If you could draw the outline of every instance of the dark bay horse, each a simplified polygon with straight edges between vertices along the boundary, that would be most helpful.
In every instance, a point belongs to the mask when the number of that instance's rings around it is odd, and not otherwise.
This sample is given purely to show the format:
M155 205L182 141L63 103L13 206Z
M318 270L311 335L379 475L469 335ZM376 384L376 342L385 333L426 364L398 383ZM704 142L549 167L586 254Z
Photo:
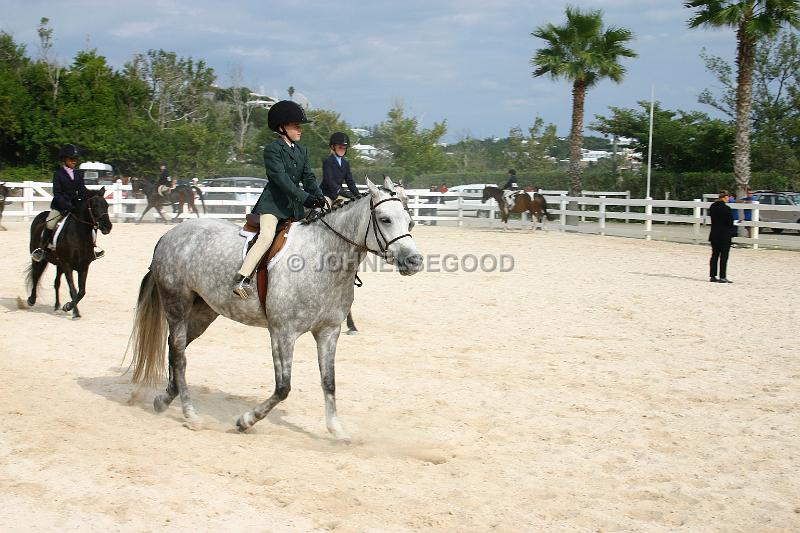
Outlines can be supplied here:
M147 200L147 206L138 220L137 224L141 222L147 212L151 209L155 209L165 222L170 222L164 215L161 208L168 205L174 205L175 216L171 220L175 221L183 211L183 206L187 204L189 208L199 219L200 215L195 204L195 195L199 196L203 209L205 215L206 208L202 191L198 187L191 185L178 185L165 196L160 195L158 191L158 185L149 181L143 179L133 178L131 181L132 192L143 194Z
M380 189L367 179L369 193L315 219L293 225L288 243L269 271L269 287L264 310L257 297L242 300L232 292L235 275L242 262L243 238L239 235L240 227L228 221L206 218L189 220L166 232L157 243L149 270L141 282L130 345L133 351L133 382L160 387L166 379L166 391L154 398L155 412L163 412L180 395L185 423L190 429L199 429L201 422L194 409L185 378L187 346L202 334L220 314L241 323L269 329L275 384L274 392L264 402L239 416L235 423L239 431L247 431L289 395L295 342L304 333L311 332L316 341L318 362L325 402L326 426L336 439L348 441L349 437L339 421L336 408L334 359L341 326L353 303L355 274L367 253L374 253L396 267L401 275L412 275L422 270L425 262L410 234L412 219L403 204L404 191L387 179ZM398 311L398 322L406 311ZM392 308L394 302L386 301L385 306Z
M0 231L5 231L5 227L2 224L2 217L5 205L8 203L7 199L9 191L8 187L4 184L0 182Z
M521 213L528 212L531 217L531 229L535 229L534 220L534 216L540 227L545 216L548 221L552 218L547 211L547 202L543 195L534 192L532 198L527 192L521 191L516 191L512 198L514 202L512 208L507 204L504 190L491 186L486 186L483 191L482 202L485 203L488 199L493 198L498 204L505 230L507 228L508 218L510 213Z
M105 188L101 188L91 196L79 202L76 208L64 221L55 250L45 248L45 259L40 262L32 261L27 270L26 282L31 292L27 300L29 307L36 303L38 283L49 262L58 267L54 284L55 294L54 310L59 310L60 303L59 298L60 278L63 273L69 287L71 300L62 307L64 312L72 311L74 320L81 316L77 306L85 294L87 276L90 264L95 260L94 246L97 228L104 234L111 232L112 224L108 215L108 204L104 198ZM30 239L30 252L39 246L41 236L49 211L44 211L36 216L31 224ZM77 290L73 278L73 271L78 271L78 285Z

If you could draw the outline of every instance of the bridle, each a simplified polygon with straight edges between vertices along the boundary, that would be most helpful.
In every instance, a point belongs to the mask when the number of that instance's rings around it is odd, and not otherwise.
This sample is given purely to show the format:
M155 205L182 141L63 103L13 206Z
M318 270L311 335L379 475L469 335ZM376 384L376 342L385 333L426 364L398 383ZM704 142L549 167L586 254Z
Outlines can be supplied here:
M364 236L364 244L357 243L345 236L328 224L324 218L320 217L319 219L326 227L343 240L363 252L368 252L373 254L386 260L389 246L400 239L407 237L411 237L411 233L406 233L389 240L385 235L379 226L375 210L380 205L389 201L398 201L402 203L402 200L395 195L397 194L391 191L391 196L376 203L370 197L370 218ZM367 240L370 230L372 226L372 231L380 251L373 250L367 246Z
M102 219L102 216L107 216L107 213L99 217L95 217L94 209L91 204L92 199L97 197L93 196L86 199L89 215L91 220L89 221L84 220L78 216L75 212L70 213L76 221L89 226L94 230L99 229L99 220Z

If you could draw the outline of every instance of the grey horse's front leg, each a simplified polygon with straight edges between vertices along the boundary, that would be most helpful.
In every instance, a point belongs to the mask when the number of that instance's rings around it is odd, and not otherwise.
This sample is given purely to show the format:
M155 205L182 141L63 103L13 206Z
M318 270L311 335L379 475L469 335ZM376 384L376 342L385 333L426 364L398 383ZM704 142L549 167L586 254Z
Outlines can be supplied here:
M324 393L327 429L338 440L350 443L350 437L339 421L337 413L335 394L335 354L341 327L337 326L324 329L313 333L317 343L318 360L322 388Z
M236 425L239 431L245 431L262 419L279 403L288 397L291 387L291 372L294 346L297 336L294 332L290 333L276 332L270 331L275 381L275 389L273 394L265 401L253 409L242 414L236 421Z

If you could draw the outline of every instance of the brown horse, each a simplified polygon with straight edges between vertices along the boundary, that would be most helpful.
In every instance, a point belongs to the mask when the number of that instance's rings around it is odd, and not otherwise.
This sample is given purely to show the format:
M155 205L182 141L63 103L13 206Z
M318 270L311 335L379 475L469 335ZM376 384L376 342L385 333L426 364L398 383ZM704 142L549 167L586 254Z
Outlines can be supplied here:
M535 229L534 220L534 216L539 225L541 230L543 219L546 217L548 221L552 220L551 216L547 211L547 203L543 195L534 192L532 197L524 191L516 191L512 198L514 201L513 207L509 207L504 196L505 191L493 186L484 187L482 202L485 203L488 199L492 198L497 202L500 209L502 220L504 224L504 229L507 229L508 218L510 213L521 213L528 212L531 217L531 229Z
M184 204L188 205L189 209L199 218L200 216L194 200L196 194L199 197L205 214L206 208L202 191L197 186L182 185L178 185L165 196L160 195L158 191L158 185L143 179L131 178L131 185L133 194L139 193L143 194L147 200L147 205L136 224L140 223L149 210L155 208L158 213L165 222L170 222L164 215L161 208L168 205L173 205L173 209L176 215L170 220L175 221L182 213Z

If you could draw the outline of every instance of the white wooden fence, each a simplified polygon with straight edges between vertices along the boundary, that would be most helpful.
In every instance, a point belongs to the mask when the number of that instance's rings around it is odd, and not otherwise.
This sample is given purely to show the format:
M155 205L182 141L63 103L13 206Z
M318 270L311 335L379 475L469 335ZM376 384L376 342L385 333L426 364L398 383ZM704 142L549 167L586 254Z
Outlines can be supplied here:
M688 201L632 199L628 192L608 191L585 191L584 196L570 197L563 191L542 191L548 203L548 210L555 220L542 224L547 229L690 242L706 242L707 230L704 226L709 222L705 214L710 202L699 199ZM489 227L501 227L498 207L492 199L482 204L480 195L461 193L441 193L425 190L408 189L409 208L415 220L420 224ZM764 229L776 229L800 232L800 223L765 222L760 219L763 211L796 211L798 207L771 205L766 209L755 202L751 204L735 204L734 209L752 210L752 220L739 223L740 228L751 227L751 236L734 238L735 243L746 244L758 249L759 245L800 249L800 236L765 234ZM243 219L258 199L261 189L226 187L200 187L206 197L205 203L209 212L201 216L230 219ZM39 212L48 208L52 197L50 183L34 182L6 183L12 191L4 212L4 218L21 218L29 221ZM146 203L146 199L133 197L130 186L117 183L106 187L110 215L115 222L128 222L138 219ZM519 228L531 225L524 213L520 219L509 220L509 226ZM568 215L576 215L582 221L578 226L566 224ZM575 202L580 210L569 210L570 202ZM152 209L147 218L153 220L158 216ZM180 218L191 218L193 214L184 211ZM236 199L214 199L222 194ZM170 208L164 211L168 218L172 216Z

